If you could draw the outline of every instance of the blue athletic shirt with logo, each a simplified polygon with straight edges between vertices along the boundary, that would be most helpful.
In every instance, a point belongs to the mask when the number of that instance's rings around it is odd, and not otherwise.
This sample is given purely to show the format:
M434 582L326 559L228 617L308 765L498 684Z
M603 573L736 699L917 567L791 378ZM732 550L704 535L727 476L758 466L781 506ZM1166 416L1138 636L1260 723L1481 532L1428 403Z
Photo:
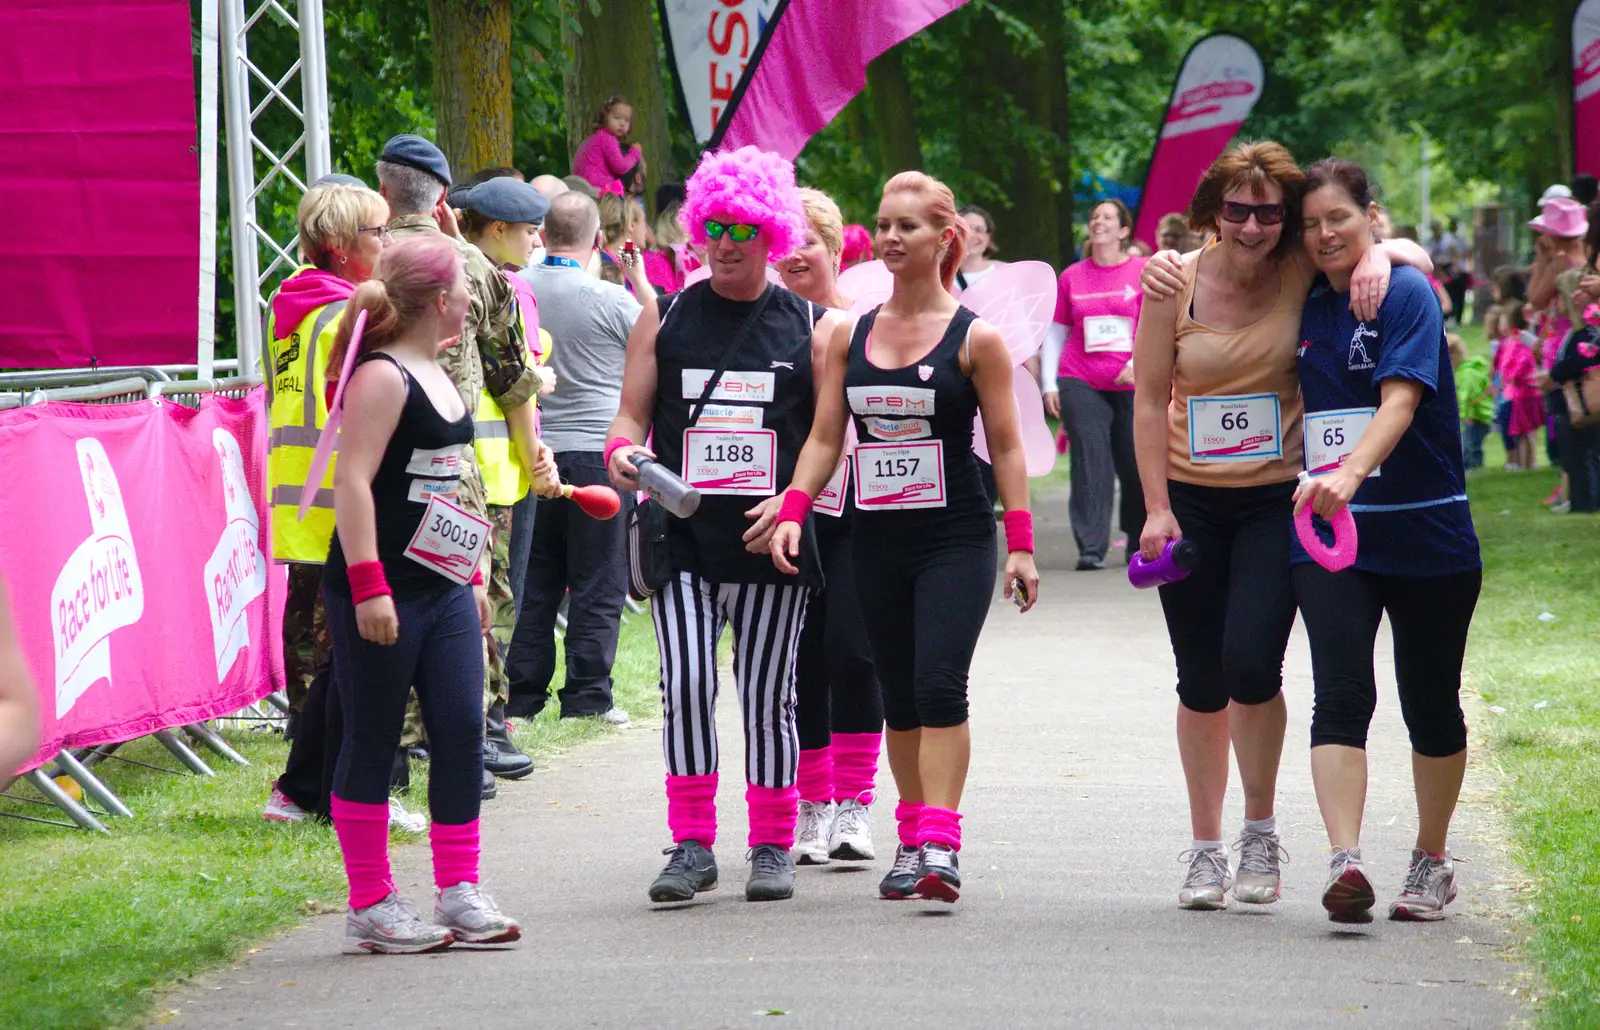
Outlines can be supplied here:
M1349 506L1356 519L1359 545L1355 568L1375 573L1413 577L1448 575L1482 567L1466 494L1458 409L1440 306L1425 276L1415 268L1396 266L1376 321L1361 322L1349 311L1350 294L1334 290L1325 277L1318 276L1304 307L1297 367L1306 414L1381 406L1380 382L1392 378L1413 380L1425 388L1412 422L1376 475L1366 478ZM1298 539L1291 535L1292 564L1311 561Z

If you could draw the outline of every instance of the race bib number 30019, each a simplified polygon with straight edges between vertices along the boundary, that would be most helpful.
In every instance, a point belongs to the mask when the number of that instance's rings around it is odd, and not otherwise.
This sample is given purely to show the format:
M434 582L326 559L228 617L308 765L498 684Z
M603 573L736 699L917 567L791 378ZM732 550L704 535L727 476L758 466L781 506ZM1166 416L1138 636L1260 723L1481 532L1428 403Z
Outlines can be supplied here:
M930 440L895 444L859 444L854 455L856 486L856 507L865 510L889 510L944 507L947 502L944 474L942 440Z
M489 522L464 510L441 496L435 494L428 503L423 519L405 552L407 557L462 585L469 583L478 565L492 528Z
M739 495L770 496L775 492L776 432L770 429L731 431L689 428L684 431L683 454L684 479L706 495Z
M1313 477L1330 472L1338 468L1352 452L1376 413L1376 408L1366 407L1305 414L1304 421L1306 468ZM1380 467L1372 470L1368 477L1380 476Z
M1253 395L1190 397L1188 401L1189 430L1191 459L1196 463L1214 463L1268 460L1282 458L1282 446L1279 399L1275 393Z

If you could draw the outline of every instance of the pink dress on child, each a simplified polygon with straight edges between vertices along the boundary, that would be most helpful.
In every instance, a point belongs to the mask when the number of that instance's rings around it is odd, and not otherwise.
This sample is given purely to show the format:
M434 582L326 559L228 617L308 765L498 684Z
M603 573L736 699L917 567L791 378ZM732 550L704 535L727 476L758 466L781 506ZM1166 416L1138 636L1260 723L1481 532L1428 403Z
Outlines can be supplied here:
M572 173L581 176L597 189L604 189L611 181L620 179L638 165L642 158L640 147L636 144L624 152L617 137L603 128L596 130L581 143L573 159Z

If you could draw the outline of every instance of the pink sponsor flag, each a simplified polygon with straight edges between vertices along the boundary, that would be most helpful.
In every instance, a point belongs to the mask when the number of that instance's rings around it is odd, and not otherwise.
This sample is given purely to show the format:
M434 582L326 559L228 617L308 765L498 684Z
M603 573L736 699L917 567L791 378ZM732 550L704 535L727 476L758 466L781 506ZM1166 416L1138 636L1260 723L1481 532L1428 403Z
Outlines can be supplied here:
M1134 237L1154 246L1159 220L1168 213L1185 211L1201 176L1233 138L1262 94L1266 74L1259 53L1246 41L1230 34L1216 34L1202 39L1191 48L1182 65L1148 171L1134 230Z
M776 7L727 104L721 112L709 144L712 150L753 144L791 160L864 87L868 62L964 4L967 0L787 0Z
M1584 0L1575 13L1573 25L1574 101L1574 145L1576 172L1600 176L1600 0Z

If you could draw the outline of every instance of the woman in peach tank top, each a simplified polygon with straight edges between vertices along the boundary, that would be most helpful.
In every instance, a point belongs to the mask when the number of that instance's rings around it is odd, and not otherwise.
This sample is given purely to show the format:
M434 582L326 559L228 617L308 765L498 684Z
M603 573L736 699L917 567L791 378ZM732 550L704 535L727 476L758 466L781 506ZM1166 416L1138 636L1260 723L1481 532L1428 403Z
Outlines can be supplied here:
M1193 839L1179 901L1185 909L1223 909L1230 886L1238 901L1266 905L1279 898L1282 851L1275 818L1276 780L1288 713L1281 691L1283 660L1296 609L1289 573L1292 498L1303 461L1302 413L1295 363L1301 312L1315 274L1298 232L1306 177L1282 145L1260 142L1235 145L1217 159L1200 182L1188 213L1193 228L1216 236L1175 265L1166 254L1153 258L1145 274L1146 299L1135 342L1134 443L1148 512L1139 549L1150 560L1182 538L1198 544L1201 561L1186 579L1159 588L1178 671L1178 741L1190 802ZM1374 248L1352 282L1353 304L1374 314L1388 283L1389 262L1427 263L1422 249L1403 241ZM1233 847L1241 853L1236 877L1221 833L1231 741L1245 796L1245 824Z

